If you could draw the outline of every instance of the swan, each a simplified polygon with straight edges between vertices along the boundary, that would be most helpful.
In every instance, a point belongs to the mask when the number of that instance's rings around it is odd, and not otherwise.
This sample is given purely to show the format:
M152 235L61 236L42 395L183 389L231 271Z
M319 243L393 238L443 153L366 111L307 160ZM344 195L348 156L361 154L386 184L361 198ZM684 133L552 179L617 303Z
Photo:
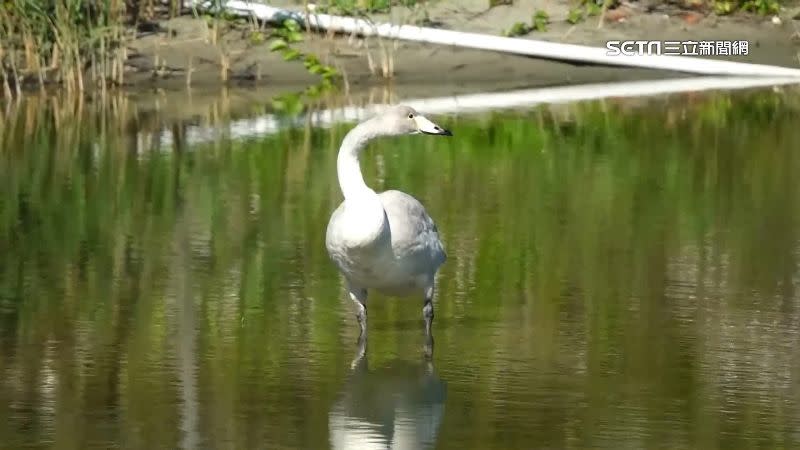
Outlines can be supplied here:
M397 104L352 128L343 139L337 158L337 177L344 199L331 216L326 231L326 246L329 256L345 279L349 295L356 307L356 317L360 326L360 338L365 339L367 330L367 303L368 289L390 296L407 297L416 293L424 297L423 312L426 334L430 340L433 316L434 276L447 257L435 223L421 203L411 195L395 190L377 193L365 184L359 164L359 155L369 142L381 137L420 134L439 136L452 136L451 132L437 125L411 107Z

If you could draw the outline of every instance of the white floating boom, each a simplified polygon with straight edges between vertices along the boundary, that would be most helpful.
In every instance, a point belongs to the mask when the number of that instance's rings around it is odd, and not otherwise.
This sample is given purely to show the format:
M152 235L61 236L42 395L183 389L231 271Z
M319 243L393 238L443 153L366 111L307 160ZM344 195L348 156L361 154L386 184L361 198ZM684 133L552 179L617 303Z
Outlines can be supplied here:
M407 25L396 25L388 23L377 24L360 18L347 17L285 10L264 4L238 0L228 0L221 4L225 12L235 15L253 17L265 22L278 23L291 19L315 29L365 36L377 36L385 38L501 52L538 58L598 65L632 67L708 75L790 77L800 77L800 69L768 65L716 60L690 56L652 55L609 56L606 48L507 37ZM209 1L190 0L191 4L198 9L213 10L215 6Z

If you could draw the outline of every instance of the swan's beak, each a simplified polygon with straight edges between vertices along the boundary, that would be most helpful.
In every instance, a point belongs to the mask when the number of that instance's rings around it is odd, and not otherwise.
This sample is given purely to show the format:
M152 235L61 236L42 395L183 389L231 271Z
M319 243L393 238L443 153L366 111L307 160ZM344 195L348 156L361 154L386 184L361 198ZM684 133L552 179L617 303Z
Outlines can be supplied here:
M450 131L440 127L422 115L418 115L414 117L418 129L420 133L431 135L448 136L452 136L452 133Z

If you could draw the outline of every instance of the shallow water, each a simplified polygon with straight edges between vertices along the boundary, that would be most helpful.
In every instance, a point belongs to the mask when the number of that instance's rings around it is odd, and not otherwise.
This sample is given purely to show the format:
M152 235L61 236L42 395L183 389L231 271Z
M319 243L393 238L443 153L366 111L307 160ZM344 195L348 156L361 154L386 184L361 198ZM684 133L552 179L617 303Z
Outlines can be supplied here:
M335 178L336 148L348 127L291 129L273 135L187 146L178 138L170 148L148 149L141 130L164 125L180 137L187 124L140 117L124 105L72 107L32 101L0 117L0 448L155 448L276 449L385 448L491 449L532 448L651 448L680 449L797 448L800 444L800 296L797 291L800 232L800 102L796 96L760 91L732 94L683 95L648 101L600 101L517 112L436 117L456 135L451 139L411 136L376 144L362 162L367 182L378 190L398 188L419 197L439 226L449 257L439 276L434 327L435 353L430 364L422 359L422 299L371 298L367 357L355 362L357 327L352 307L323 245L326 222L341 198Z

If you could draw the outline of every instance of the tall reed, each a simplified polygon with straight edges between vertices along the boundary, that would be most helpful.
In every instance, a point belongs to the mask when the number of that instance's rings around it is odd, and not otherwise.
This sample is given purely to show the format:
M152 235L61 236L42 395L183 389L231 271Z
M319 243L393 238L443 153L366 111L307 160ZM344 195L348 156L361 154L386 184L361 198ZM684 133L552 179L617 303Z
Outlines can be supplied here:
M141 18L152 18L157 14L156 5L164 15L174 16L180 13L180 0L175 0L0 0L0 89L4 96L21 93L24 88L57 84L70 93L84 92L91 88L97 88L104 92L106 88L124 84L124 64L127 56L125 43L133 37L135 23Z

